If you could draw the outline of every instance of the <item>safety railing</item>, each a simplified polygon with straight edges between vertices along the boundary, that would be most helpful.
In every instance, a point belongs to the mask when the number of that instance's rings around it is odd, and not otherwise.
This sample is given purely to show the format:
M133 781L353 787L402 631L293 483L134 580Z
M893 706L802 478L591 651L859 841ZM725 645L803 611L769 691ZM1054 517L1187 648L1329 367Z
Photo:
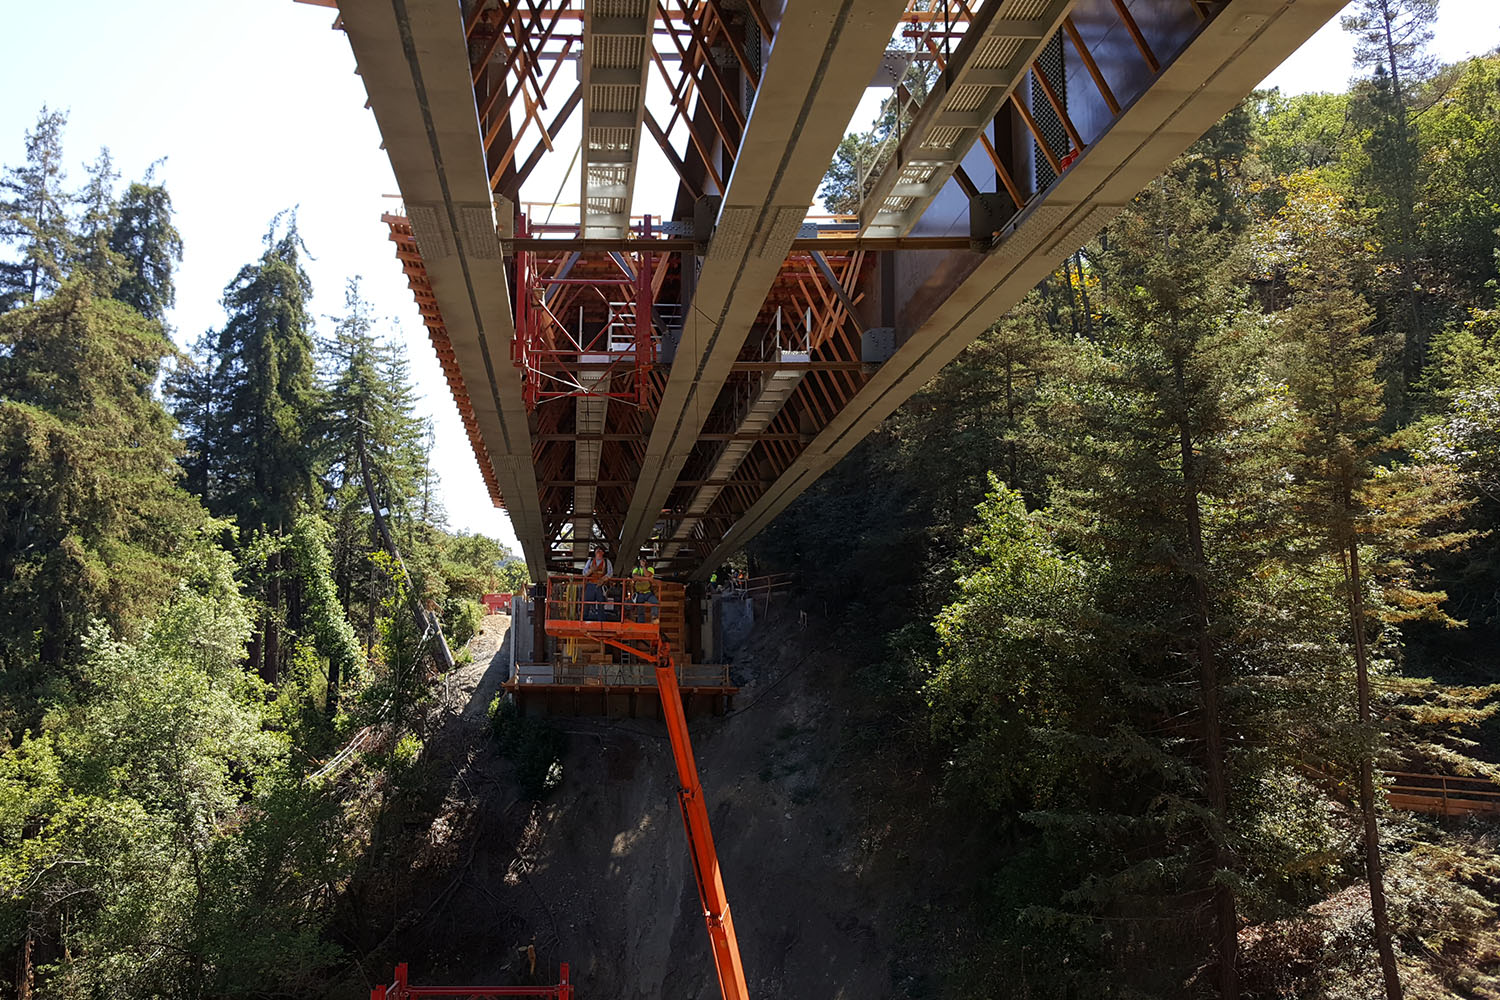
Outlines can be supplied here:
M656 682L654 665L642 662L611 662L570 661L560 660L553 662L517 663L510 682L517 687L560 685L598 687L627 686L636 687L653 686ZM728 664L713 664L677 663L674 670L680 688L731 688Z
M635 638L653 638L659 635L660 584L651 578L651 595L656 602L637 600L635 586L638 578L618 577L553 576L548 578L545 620L545 629L549 635L568 637L607 634L622 635Z
M575 995L570 980L568 963L561 963L558 984L547 986L468 987L419 987L408 984L408 967L406 963L396 965L394 981L388 985L378 985L371 989L371 1000L426 1000L430 998L477 998L500 997L547 998L557 1000L574 1000Z
M1462 816L1477 813L1500 813L1500 786L1489 779L1413 772L1387 772L1392 781L1387 788L1387 797L1392 807L1413 812L1421 812L1445 816Z

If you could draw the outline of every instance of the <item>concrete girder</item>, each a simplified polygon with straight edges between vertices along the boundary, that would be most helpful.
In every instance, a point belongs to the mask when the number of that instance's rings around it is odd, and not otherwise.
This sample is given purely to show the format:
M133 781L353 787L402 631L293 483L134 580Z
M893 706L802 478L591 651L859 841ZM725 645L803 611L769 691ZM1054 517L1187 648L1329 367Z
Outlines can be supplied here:
M905 4L903 0L798 0L784 10L751 111L684 323L677 351L648 442L641 471L624 524L620 552L637 552L650 536L668 496L718 398L739 351L787 255L868 81L875 75Z
M946 70L938 78L892 158L873 187L862 212L861 229L866 236L907 236L1029 71L1034 60L1058 30L1077 0L1003 0L986 4L971 23Z
M510 363L514 325L480 134L461 9L451 0L399 0L377 4L346 0L340 6L341 17L400 188L415 237L464 382L471 387L470 400L494 473L533 578L545 575L547 550L519 371Z
M730 529L693 575L701 580L769 522L991 324L1028 293L1064 257L1093 236L1146 185L1344 6L1344 0L1233 0L1162 72L1159 79L1090 147L1041 202L1024 214L997 247L943 295L924 288L914 291L936 303L884 365Z
M650 67L657 8L655 0L610 0L606 3L585 3L581 76L583 95L582 165L581 232L582 237L623 238L628 231L646 95L646 79Z

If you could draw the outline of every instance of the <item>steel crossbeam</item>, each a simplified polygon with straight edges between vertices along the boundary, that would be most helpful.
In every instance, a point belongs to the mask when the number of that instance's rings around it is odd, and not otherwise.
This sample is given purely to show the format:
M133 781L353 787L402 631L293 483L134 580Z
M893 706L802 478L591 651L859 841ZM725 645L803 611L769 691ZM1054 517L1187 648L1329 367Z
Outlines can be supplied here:
M395 0L388 5L345 2L338 22L353 48L407 208L385 220L493 501L507 507L534 578L567 566L596 538L624 559L650 542L661 566L704 575L755 533L1103 223L1340 7L1337 0ZM886 147L867 159L875 175L858 215L807 215L866 84L892 88L898 122ZM660 145L679 192L662 225L631 217L642 141Z
M974 18L953 57L940 74L898 148L866 197L861 230L867 236L907 236L935 197L959 167L965 154L985 133L1031 69L1041 51L1058 31L1076 0L990 0ZM1026 102L1016 100L1013 106L1030 123ZM1052 155L1044 140L1041 148Z
M1058 182L1007 231L994 251L954 282L939 268L926 287L910 297L933 303L895 353L778 476L775 483L725 525L721 539L693 573L700 580L760 530L883 420L1048 274L1059 261L1096 234L1131 198L1342 7L1342 0L1234 0L1195 34L1171 62L1163 63L1152 82Z

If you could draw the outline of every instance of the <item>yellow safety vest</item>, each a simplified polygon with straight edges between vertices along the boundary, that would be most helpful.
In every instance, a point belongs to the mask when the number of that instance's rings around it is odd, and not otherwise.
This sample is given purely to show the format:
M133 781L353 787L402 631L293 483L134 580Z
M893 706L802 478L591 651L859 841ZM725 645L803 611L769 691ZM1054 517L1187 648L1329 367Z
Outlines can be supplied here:
M650 594L653 590L652 579L654 575L654 569L648 568L635 567L632 574L634 578L634 589L637 594Z

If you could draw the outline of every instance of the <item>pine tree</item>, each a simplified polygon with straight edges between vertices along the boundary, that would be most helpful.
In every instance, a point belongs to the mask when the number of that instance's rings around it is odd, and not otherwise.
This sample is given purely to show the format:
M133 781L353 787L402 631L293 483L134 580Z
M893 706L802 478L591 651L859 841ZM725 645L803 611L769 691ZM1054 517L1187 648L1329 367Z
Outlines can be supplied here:
M117 219L109 240L110 249L124 258L124 276L115 294L149 318L164 322L166 311L175 304L175 269L182 259L183 248L180 236L174 224L171 198L164 186L154 180L154 165L144 179L130 184L120 199Z
M1372 203L1381 209L1382 227L1390 252L1401 263L1399 299L1405 306L1406 343L1402 361L1403 386L1409 389L1421 372L1427 334L1417 287L1419 281L1417 240L1418 150L1410 120L1412 87L1432 70L1426 51L1439 0L1358 0L1353 13L1342 17L1342 26L1355 36L1355 64L1370 68L1373 74L1369 105L1376 121L1365 144L1368 161L1366 176Z
M32 660L55 667L76 651L91 618L101 617L117 630L126 631L174 586L183 558L193 550L204 523L201 507L179 487L173 422L152 391L160 364L174 352L157 327L124 305L93 294L87 283L74 281L54 296L0 318L0 568L0 656L8 668Z
M88 182L75 198L80 211L76 238L76 258L69 273L86 275L101 294L113 294L122 279L124 260L110 247L110 239L118 217L118 206L114 194L114 184L119 178L107 148L101 150L97 159L88 169Z
M34 129L25 133L26 165L6 168L0 180L0 240L11 245L19 259L0 262L0 311L23 303L34 303L60 285L75 254L70 217L72 199L65 187L62 135L67 119L66 113L50 111L43 106Z
M1366 546L1371 517L1367 502L1375 455L1380 444L1381 388L1376 379L1376 362L1368 330L1374 317L1336 266L1325 266L1300 280L1294 302L1283 318L1288 343L1287 384L1297 410L1292 429L1293 510L1299 525L1313 537L1317 552L1331 558L1342 570L1342 589L1355 668L1359 726L1364 729L1357 763L1366 871L1379 959L1388 1000L1400 1000L1403 994L1392 943L1379 838L1374 770L1376 736L1371 715L1369 612L1367 605Z
M1244 431L1245 416L1256 400L1246 373L1253 363L1255 339L1241 320L1239 245L1233 227L1222 226L1219 198L1201 185L1170 174L1149 187L1109 230L1107 250L1099 256L1105 320L1098 336L1105 346L1094 372L1077 390L1078 426L1060 500L1079 549L1108 571L1099 593L1105 615L1119 624L1103 641L1138 659L1143 714L1154 704L1163 719L1196 720L1195 730L1175 733L1195 749L1191 761L1203 784L1179 784L1168 793L1185 815L1198 815L1200 857L1188 863L1190 870L1209 869L1200 883L1213 898L1219 995L1237 997L1237 907L1232 884L1239 866L1233 845L1224 691L1235 683L1225 648L1235 629L1228 612L1244 566L1233 556L1234 518L1249 482L1229 461L1230 446ZM1133 722L1138 732L1173 731L1182 725L1141 716ZM1183 693L1196 689L1196 705L1180 703Z
M259 582L266 613L251 652L251 661L269 682L278 678L284 653L279 636L284 617L282 586L289 574L280 540L294 522L299 505L312 497L315 473L311 434L317 406L311 319L305 307L312 288L300 262L301 244L294 221L278 234L279 219L266 234L266 248L258 261L243 268L225 290L224 305L230 317L216 340L214 377L219 403L213 417L212 466L217 472L216 510L237 519L245 545L264 538L259 551L265 562Z
M217 333L209 332L199 338L191 353L180 357L164 386L178 424L185 450L180 462L184 472L184 486L213 509L218 509L222 498L221 475L216 448L220 433L218 417L222 404L216 353Z
M377 489L395 518L417 495L427 461L420 447L422 424L416 417L414 395L399 346L377 340L368 304L360 295L357 280L350 281L346 289L346 310L321 350L324 385L316 428L324 474L324 487L332 502L334 576L341 599L351 614L363 603L367 645L374 642L374 621L385 583L371 561L371 554L383 546L376 536L359 458L362 449L378 482Z
M223 469L223 511L236 517L245 531L290 527L297 503L310 495L314 469L308 445L316 401L311 317L306 308L312 286L300 262L300 241L294 221L278 236L275 224L266 236L266 249L257 262L243 268L225 290L224 304L229 317L216 342L216 379L223 388L216 447Z

